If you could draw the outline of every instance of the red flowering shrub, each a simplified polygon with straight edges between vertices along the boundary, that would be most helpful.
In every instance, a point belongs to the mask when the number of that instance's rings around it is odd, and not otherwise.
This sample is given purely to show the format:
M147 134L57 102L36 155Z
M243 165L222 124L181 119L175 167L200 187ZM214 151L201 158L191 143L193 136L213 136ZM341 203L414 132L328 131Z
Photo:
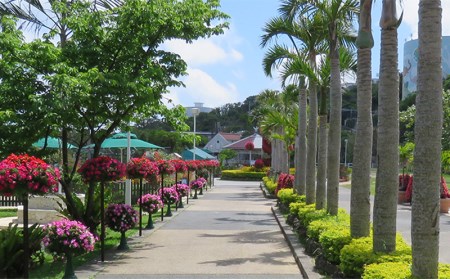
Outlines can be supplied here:
M253 150L254 150L254 146L253 142L249 141L247 143L246 141L245 148L245 149L250 151Z
M193 171L197 170L198 166L198 161L196 160L189 160L191 161L186 161L186 164L189 171Z
M254 165L255 169L260 170L264 167L264 163L262 159L256 159Z
M82 178L85 183L94 182L104 182L118 180L125 176L126 172L126 165L113 158L105 156L101 156L99 157L93 158L86 161L78 170Z
M56 192L60 174L58 169L54 169L42 160L32 156L26 155L20 155L10 154L7 158L0 162L0 192L7 196L10 195L16 194L20 195L25 193L38 194L44 194L52 190Z
M140 158L132 158L128 163L126 169L127 174L128 178L133 179L140 179L142 178L147 180L151 180L155 178L159 173L159 171L158 167L155 163L144 157Z
M408 174L404 174L406 175L399 175L399 191L406 191L408 185L410 180L411 180L411 176Z
M176 159L174 160L170 160L170 161L174 167L176 172L181 173L182 173L186 172L188 168L185 161L183 160Z
M157 162L159 170L159 173L163 175L164 174L170 175L171 174L175 172L175 168L171 161L165 160L161 160L157 161Z
M262 148L265 153L270 154L271 154L272 149L271 146L271 142L265 138L263 138L262 144Z
M281 173L278 178L277 184L277 188L275 190L275 194L277 194L280 189L289 188L293 188L294 182L294 176L289 174L283 173Z
M444 199L446 198L450 198L450 194L444 177L441 176L440 191L440 198ZM405 197L407 202L411 202L412 198L413 178L413 176L410 176L406 190Z

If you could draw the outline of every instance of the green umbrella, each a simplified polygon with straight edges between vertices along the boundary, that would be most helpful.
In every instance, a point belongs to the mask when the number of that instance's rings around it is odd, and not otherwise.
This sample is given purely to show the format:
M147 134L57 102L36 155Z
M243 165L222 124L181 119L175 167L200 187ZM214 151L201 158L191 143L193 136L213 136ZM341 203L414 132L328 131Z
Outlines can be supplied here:
M47 137L47 143L46 148L58 149L62 148L62 143L61 139L52 137L48 136L50 137ZM33 147L44 148L46 138L41 138L36 142L31 145L35 146ZM68 144L68 148L72 149L75 148L76 148L76 146L71 144Z
M127 148L128 144L127 138L127 134L125 133L118 133L109 138L105 139L101 146L101 148ZM164 148L145 141L137 139L136 135L134 134L130 134L130 147L132 148L149 149L162 149ZM86 148L93 148L94 146L92 143L91 145L87 145Z

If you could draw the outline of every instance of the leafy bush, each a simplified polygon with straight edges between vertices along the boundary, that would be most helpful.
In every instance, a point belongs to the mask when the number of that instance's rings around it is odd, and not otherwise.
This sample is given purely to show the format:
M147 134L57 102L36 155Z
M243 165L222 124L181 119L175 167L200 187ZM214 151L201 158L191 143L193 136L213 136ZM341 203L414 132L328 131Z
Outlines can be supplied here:
M298 211L299 213L300 208L304 207L306 204L304 200L300 200L302 201L294 202L289 204L289 211L291 215L298 216ZM305 196L301 196L299 197L303 197Z
M350 243L352 239L350 233L350 223L348 226L344 226L344 225L331 228L322 232L319 237L319 242L322 246L325 258L331 263L336 264L340 264L340 253L342 248L346 245Z
M306 215L309 213L316 211L315 206L315 204L311 204L307 205L305 204L303 207L299 208L298 217L299 220L301 224L305 227L307 227L308 223L305 221L307 220Z
M294 182L294 176L290 174L282 173L278 176L277 187L275 191L275 194L277 194L279 190L286 188L293 188Z
M377 279L382 278L403 279L407 279L411 278L411 268L409 263L403 262L387 262L385 263L373 264L367 265L364 269L364 273L362 277L364 279Z
M320 234L324 231L331 229L335 227L343 227L343 228L347 227L350 222L350 217L344 209L339 209L337 216L333 216L329 215L326 216L322 219L318 219L313 221L309 223L307 230L307 236L315 241L319 241Z
M263 182L265 186L269 192L269 193L273 195L275 192L276 186L277 188L277 183L270 178L271 177L266 176L264 177L263 178Z
M320 209L322 210L317 210L306 212L303 216L302 223L307 227L313 221L322 219L328 216L329 216L326 210L324 209Z
M383 263L378 263L367 265L364 269L363 279L377 279L381 278L404 279L412 279L411 268L411 262L385 262ZM438 274L438 278L450 278L450 264L439 264Z
M286 205L284 206L289 206L290 203L299 202L297 201L305 200L305 199L304 195L303 197L295 193L294 194L294 189L290 188L285 188L287 189L280 189L282 190L278 191L277 196L279 199L281 204Z
M7 229L0 230L0 278L13 278L22 277L26 263L31 267L42 264L44 260L44 254L41 249L41 242L44 236L43 230L36 224L29 227L29 249L31 258L27 261L24 256L23 245L23 230L18 228L17 224L13 226L10 225Z
M256 181L260 181L266 174L263 172L246 172L239 170L223 170L222 173L221 179L224 180L237 180Z
M406 243L401 235L397 234L396 241L397 243L395 252L389 254L377 253L373 253L373 240L372 236L357 239L353 239L351 243L342 248L340 258L340 269L347 277L360 277L363 272L365 265L374 263L389 262L406 262L410 263L412 261L411 252L411 247Z

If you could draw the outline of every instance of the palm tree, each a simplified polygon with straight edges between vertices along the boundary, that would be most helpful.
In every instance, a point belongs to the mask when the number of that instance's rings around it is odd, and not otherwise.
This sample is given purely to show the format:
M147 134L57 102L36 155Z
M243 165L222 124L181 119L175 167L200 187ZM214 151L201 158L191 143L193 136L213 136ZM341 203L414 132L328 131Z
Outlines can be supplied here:
M360 0L360 8L359 29L357 41L358 53L357 84L357 126L354 150L353 154L355 154L353 161L352 183L351 190L351 203L350 212L351 216L350 223L351 234L353 238L368 236L370 233L370 174L373 132L372 115L371 109L372 105L372 94L371 49L374 44L371 29L371 14L372 0Z
M378 165L376 181L376 192L374 200L373 235L373 249L377 252L388 252L395 251L396 247L396 226L398 183L398 167L399 157L398 153L399 133L399 96L398 92L399 84L397 59L398 55L398 51L397 28L400 22L397 18L395 4L396 0L384 0L380 22L381 32L381 52L379 88L378 97L378 132L377 143Z
M323 29L318 17L315 17L311 19L301 14L291 14L290 9L294 6L296 1L292 0L285 0L279 9L281 16L270 21L264 28L265 33L262 37L262 47L266 46L271 39L284 35L289 38L298 57L305 57L314 68L317 53L322 51L324 35L320 35L319 30ZM300 108L299 119L298 136L296 142L296 170L295 181L300 193L304 193L306 184L306 191L307 203L313 203L315 200L315 179L317 128L317 100L316 87L313 82L309 80L309 108L308 131L306 134L306 95L302 85L300 86L299 103ZM298 80L303 81L300 77ZM302 73L296 73L297 75Z
M412 212L412 226L411 230L412 240L412 254L413 258L412 275L416 278L438 278L439 230L439 202L441 161L442 109L442 82L441 53L442 41L441 37L442 27L442 9L440 0L421 0L419 4L419 34L418 91L416 102L415 135L414 168L414 178Z

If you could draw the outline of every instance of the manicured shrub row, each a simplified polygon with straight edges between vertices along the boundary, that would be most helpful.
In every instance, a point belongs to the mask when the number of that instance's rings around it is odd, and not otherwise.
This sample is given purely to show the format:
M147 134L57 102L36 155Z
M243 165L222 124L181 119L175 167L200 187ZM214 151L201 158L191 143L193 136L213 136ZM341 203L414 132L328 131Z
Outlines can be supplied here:
M281 189L277 195L281 210L285 213L289 212L288 221L298 233L300 240L305 244L306 252L315 257L316 268L333 277L374 279L385 278L398 278L411 279L411 248L404 240L400 234L397 235L397 250L391 254L374 253L372 249L372 236L356 239L352 239L350 235L350 216L341 208L336 216L331 216L324 209L316 210L314 204L306 205L304 196L300 196L292 189ZM439 278L450 278L450 265L442 263L439 267Z
M259 181L266 175L264 172L247 172L240 170L223 170L221 175L221 179L224 180L230 180Z
M264 186L265 186L269 193L269 194L274 195L276 187L277 187L277 182L273 180L270 177L266 176L265 176L262 178L263 182Z

